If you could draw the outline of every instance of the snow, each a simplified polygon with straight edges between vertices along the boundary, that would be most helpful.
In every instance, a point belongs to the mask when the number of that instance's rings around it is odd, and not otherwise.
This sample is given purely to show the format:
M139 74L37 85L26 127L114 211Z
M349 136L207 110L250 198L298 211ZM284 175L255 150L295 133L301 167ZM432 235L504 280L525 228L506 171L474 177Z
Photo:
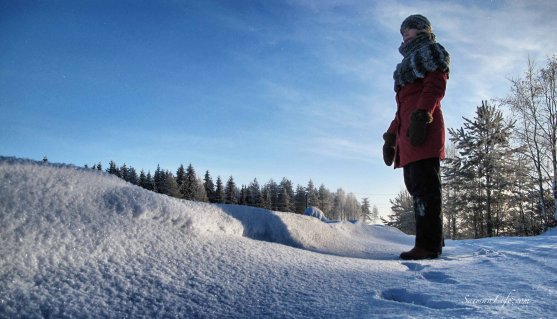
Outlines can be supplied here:
M435 260L409 262L398 260L398 254L412 247L413 238L390 227L347 222L325 223L313 217L233 205L215 205L185 201L149 192L107 174L60 164L47 164L21 159L0 157L0 318L70 317L75 318L173 317L188 318L337 318L387 318L464 317L468 318L511 317L552 318L557 314L557 253L557 232L553 230L541 236L452 241L448 240L442 258Z
M311 207L307 207L304 212L304 215L314 217L322 221L329 221L323 211L316 207L310 206Z

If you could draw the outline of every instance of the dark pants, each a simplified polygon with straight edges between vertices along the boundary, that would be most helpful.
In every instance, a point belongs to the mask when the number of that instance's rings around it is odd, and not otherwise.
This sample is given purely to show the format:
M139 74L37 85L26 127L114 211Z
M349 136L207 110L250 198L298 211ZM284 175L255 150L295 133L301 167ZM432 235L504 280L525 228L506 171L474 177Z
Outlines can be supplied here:
M437 252L441 253L443 244L443 229L441 183L440 170L440 162L439 158L432 158L414 162L407 165L403 168L405 185L409 193L413 196L416 225L416 237L415 246L433 252Z

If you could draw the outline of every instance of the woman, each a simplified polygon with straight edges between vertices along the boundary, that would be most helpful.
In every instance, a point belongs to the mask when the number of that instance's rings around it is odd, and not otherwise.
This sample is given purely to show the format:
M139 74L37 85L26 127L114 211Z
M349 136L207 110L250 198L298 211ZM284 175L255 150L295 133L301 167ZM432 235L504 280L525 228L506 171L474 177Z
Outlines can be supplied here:
M383 152L384 161L389 166L393 164L395 168L403 168L404 180L408 192L413 196L416 225L416 237L414 249L401 253L400 258L407 260L438 258L442 251L443 242L441 200L440 161L445 157L444 145L445 131L440 102L444 96L449 73L450 58L448 52L436 42L429 19L421 15L411 15L403 21L400 31L404 41L398 50L403 56L403 60L397 65L394 75L396 98L398 107L395 117L387 131L383 136L384 141Z

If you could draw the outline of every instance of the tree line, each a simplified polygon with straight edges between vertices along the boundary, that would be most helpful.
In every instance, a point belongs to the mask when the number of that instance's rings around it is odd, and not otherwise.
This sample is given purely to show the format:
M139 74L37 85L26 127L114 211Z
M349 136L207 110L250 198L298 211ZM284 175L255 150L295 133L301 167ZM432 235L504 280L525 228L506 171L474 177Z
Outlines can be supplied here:
M477 108L473 119L464 118L464 127L449 130L450 144L447 148L447 159L442 163L445 235L450 238L476 238L506 235L536 235L556 225L557 213L557 102L556 86L557 57L553 56L543 68L536 68L533 62L529 61L527 70L523 76L511 81L511 92L507 97L489 102L484 100ZM415 228L411 197L405 190L391 200L392 213L384 222L412 234ZM505 118L504 110L510 111L512 115Z
M360 220L373 223L377 219L378 211L376 205L372 208L367 197L360 203L353 193L347 193L340 187L336 192L332 192L322 184L317 188L311 179L305 187L301 185L294 186L292 182L285 177L278 183L271 179L261 186L256 177L247 185L237 186L232 175L225 182L219 175L215 182L207 169L202 179L191 164L186 167L180 165L175 174L169 170L161 169L159 164L153 174L149 171L141 170L138 174L136 169L125 164L119 166L112 160L105 172L119 177L128 182L148 190L173 197L187 200L225 204L234 204L258 207L272 210L302 214L308 206L318 207L329 219L341 221L350 220ZM91 168L99 171L103 170L101 163L90 166Z

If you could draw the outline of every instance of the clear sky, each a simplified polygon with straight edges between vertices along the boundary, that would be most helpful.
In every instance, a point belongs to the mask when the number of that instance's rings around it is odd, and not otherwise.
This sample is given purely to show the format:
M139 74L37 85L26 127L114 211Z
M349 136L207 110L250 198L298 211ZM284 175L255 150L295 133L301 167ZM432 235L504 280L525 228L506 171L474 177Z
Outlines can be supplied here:
M276 0L102 1L0 1L0 155L41 160L46 154L50 161L81 165L100 162L106 167L110 160L153 172L157 166L174 171L181 164L192 164L201 175L208 169L214 178L234 176L238 185L247 184L256 177L262 185L271 178L278 182L285 176L295 184L306 185L311 178L318 187L322 183L334 192L339 187L361 198L368 197L383 215L389 212L388 200L403 189L402 172L385 166L381 156L382 136L395 114L392 72L401 58L398 50L401 40L399 29L402 20L410 14L421 13L431 21L438 40L452 54L451 74L443 107L447 127L460 128L463 116L471 118L480 101L503 97L509 93L510 79L522 75L530 56L541 66L549 55L557 54L557 1L428 1Z

